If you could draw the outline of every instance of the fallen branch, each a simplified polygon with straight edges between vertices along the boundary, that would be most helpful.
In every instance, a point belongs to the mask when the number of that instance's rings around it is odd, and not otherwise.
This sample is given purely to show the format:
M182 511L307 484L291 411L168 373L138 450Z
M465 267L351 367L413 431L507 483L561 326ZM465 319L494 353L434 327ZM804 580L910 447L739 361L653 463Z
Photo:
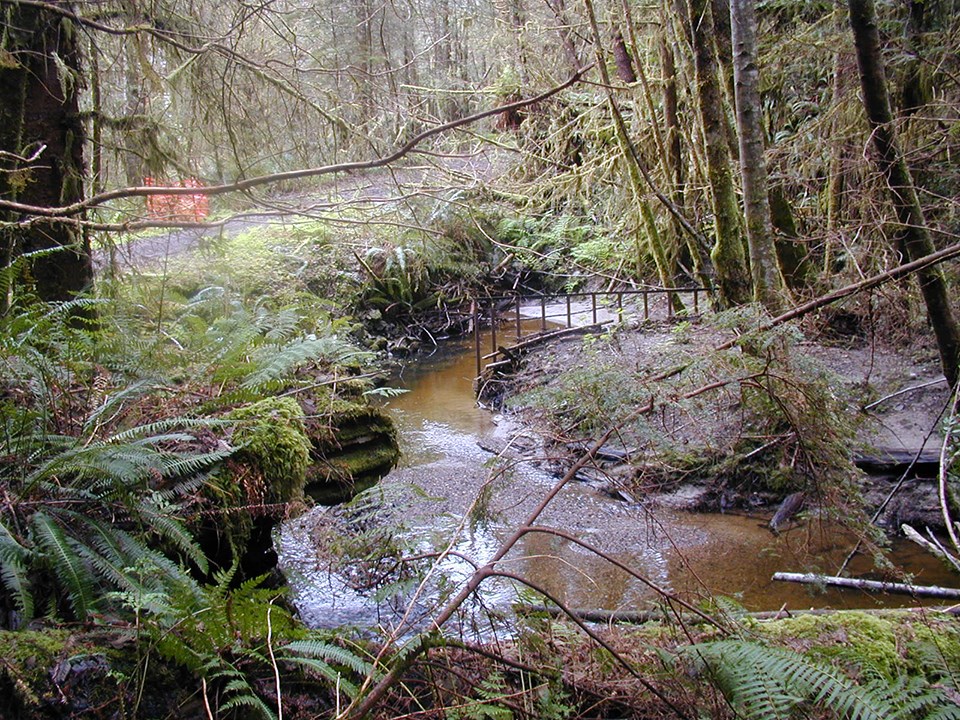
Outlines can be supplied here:
M922 586L900 583L849 578L808 573L796 573L776 572L771 579L779 581L832 586L857 589L872 592L882 592L894 594L903 594L918 597L930 597L948 599L960 599L960 589L935 586Z
M557 618L572 616L582 621L600 624L643 624L649 622L664 621L666 614L662 609L651 609L638 611L570 608L562 609L553 606L532 604L521 604L513 606L519 614L542 615ZM748 612L736 616L761 621L779 620L803 615L826 616L841 614L850 610L827 608L821 608L790 610L784 608L779 610ZM938 613L957 615L960 610L957 606L938 607L894 608L872 608L858 609L854 612L880 616L915 613ZM692 614L682 613L681 617L684 624L701 624L714 622Z
M919 385L908 387L885 396L875 401L863 406L863 410L866 411L878 406L883 403L891 399L931 386L946 382L945 376L940 378L923 383Z

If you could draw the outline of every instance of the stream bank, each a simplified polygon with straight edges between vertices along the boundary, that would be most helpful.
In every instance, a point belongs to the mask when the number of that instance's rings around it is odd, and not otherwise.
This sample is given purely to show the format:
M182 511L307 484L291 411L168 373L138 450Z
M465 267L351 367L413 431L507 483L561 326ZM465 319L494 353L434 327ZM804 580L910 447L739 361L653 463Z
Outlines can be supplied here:
M470 341L449 341L431 357L405 369L397 383L411 392L388 402L387 408L399 427L403 457L399 466L382 481L365 515L392 515L411 549L452 548L474 562L483 563L553 485L572 449L545 443L534 427L544 427L527 413L516 416L478 408L473 396L474 354ZM773 508L723 513L692 513L649 498L615 499L601 482L568 484L540 521L576 535L665 588L695 600L722 594L735 598L750 610L775 610L781 608L898 606L916 604L911 598L838 591L814 592L799 586L772 583L773 571L812 568L833 572L856 540L817 514L788 526L776 537L766 528ZM369 626L398 624L407 608L403 592L375 601L376 588L344 578L342 566L323 543L335 511L316 509L284 527L281 539L281 565L292 587L295 604L308 626L334 627L345 623ZM559 537L532 534L504 561L510 570L576 608L618 610L643 608L657 599L650 590L598 556ZM904 541L893 541L895 564L921 583L952 584L950 574L930 556ZM502 613L523 594L501 585L480 596L479 602ZM465 560L451 568L445 580L447 592L465 577L470 564ZM418 599L417 614L427 619L440 593ZM854 559L852 575L874 573L871 559L862 556ZM531 362L558 363L556 347L538 352ZM472 618L478 624L490 624L488 613Z

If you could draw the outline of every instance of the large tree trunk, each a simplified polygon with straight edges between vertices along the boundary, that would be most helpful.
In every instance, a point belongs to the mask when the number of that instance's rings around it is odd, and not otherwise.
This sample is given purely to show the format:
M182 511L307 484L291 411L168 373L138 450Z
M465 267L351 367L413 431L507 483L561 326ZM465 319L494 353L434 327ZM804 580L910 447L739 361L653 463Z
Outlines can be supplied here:
M754 299L775 315L781 311L784 303L783 284L777 262L777 256L772 234L763 136L760 117L759 74L756 44L756 20L754 0L730 0L730 6L732 35L735 101L738 130L743 197Z
M901 152L893 119L882 56L874 0L849 0L850 18L857 55L864 108L872 130L871 136L876 150L878 163L887 181L891 197L901 228L901 239L909 260L915 260L935 251L911 175ZM920 271L918 277L928 316L936 337L942 366L950 387L956 387L960 373L960 330L954 317L945 278L938 266Z
M692 32L699 112L704 134L708 173L714 212L715 242L711 253L721 299L726 306L742 304L751 300L751 284L746 265L739 210L731 169L732 162L727 142L722 98L718 75L718 65L714 42L714 29L710 5L707 0L689 0L689 16Z
M85 134L78 107L78 96L82 78L79 72L78 34L73 24L59 15L24 5L6 5L4 9L8 59L0 65L0 152L0 197L35 206L58 206L79 201L83 195L84 164L82 152ZM92 284L93 273L88 240L75 225L17 217L10 213L2 213L2 220L12 223L1 230L4 265L23 254L52 249L57 251L38 255L31 260L27 281L42 300L65 300ZM67 2L56 2L60 6L70 8Z

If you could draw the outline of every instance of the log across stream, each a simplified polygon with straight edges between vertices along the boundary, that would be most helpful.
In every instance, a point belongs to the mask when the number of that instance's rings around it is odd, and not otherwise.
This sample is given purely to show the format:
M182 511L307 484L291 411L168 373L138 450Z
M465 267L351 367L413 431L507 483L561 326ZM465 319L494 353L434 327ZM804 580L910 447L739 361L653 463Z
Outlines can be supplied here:
M918 604L912 597L869 594L857 590L819 589L771 581L774 572L835 572L855 541L819 521L788 525L777 537L768 530L769 514L753 516L686 513L619 501L587 485L575 483L565 488L542 518L542 523L570 532L639 571L655 583L694 599L720 594L735 598L750 610L898 606ZM401 431L402 464L380 483L388 499L392 489L418 488L402 513L421 550L448 546L481 565L553 484L556 478L526 462L515 463L491 482L473 521L463 520L491 475L491 455L479 446L501 445L523 431L509 419L476 407L472 385L475 363L472 341L448 341L432 356L406 369L397 383L411 391L390 401L388 406ZM650 590L604 560L555 536L528 535L502 568L552 592L571 608L639 611L657 599ZM369 593L354 591L344 579L326 571L314 529L326 510L321 507L284 526L280 539L281 566L292 587L294 601L308 625L321 626L389 624L404 613L405 603L401 597L378 601ZM950 585L956 581L936 560L906 541L895 541L893 560L919 584ZM507 608L519 598L515 587L491 584L482 600L486 607ZM469 572L468 559L446 560L444 584L454 584ZM849 570L854 577L871 571L871 560L857 557ZM417 613L428 619L431 591L417 598Z

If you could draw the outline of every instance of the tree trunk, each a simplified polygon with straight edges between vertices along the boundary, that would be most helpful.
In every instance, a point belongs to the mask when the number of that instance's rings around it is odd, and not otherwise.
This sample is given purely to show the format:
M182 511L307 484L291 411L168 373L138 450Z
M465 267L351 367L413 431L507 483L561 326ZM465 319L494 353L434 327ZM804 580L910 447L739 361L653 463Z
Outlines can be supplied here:
M929 71L922 58L923 50L923 35L926 3L921 0L909 0L908 5L909 16L905 25L906 42L910 50L910 55L906 64L904 81L901 98L903 115L910 116L932 100L932 84Z
M708 0L689 0L689 16L692 32L699 112L704 135L708 175L714 212L715 242L711 253L722 303L728 306L749 302L751 295L751 283L746 264L738 203L733 183L730 154L726 135L722 97L718 76L718 66L714 42L714 28Z
M846 58L843 50L837 50L834 56L834 74L831 86L831 104L834 117L830 126L830 158L829 163L826 204L827 216L827 233L823 249L823 274L828 277L836 271L836 260L833 247L844 213L844 197L846 190L846 161L850 153L842 131L843 125L841 111L849 82Z
M916 260L935 251L912 178L900 148L893 120L882 57L877 21L873 0L849 0L850 20L856 49L864 107L872 131L871 135L880 169L885 176L897 217L902 227L901 239L909 260ZM960 330L954 317L945 278L939 266L918 272L918 279L930 322L936 337L943 371L951 387L957 387L960 361Z
M0 94L4 99L0 112L0 150L10 155L0 155L0 197L36 206L56 206L76 202L82 198L85 171L82 152L85 134L78 107L78 95L81 81L77 30L73 24L59 15L28 6L14 5L5 7L8 60L0 65ZM7 225L2 231L3 261L8 264L20 255L46 250L56 250L32 258L26 280L40 299L53 301L69 299L92 284L93 272L88 240L82 231L70 224L36 220L29 222L11 213L3 213L0 219L17 225ZM58 6L73 10L67 2L55 2Z
M756 44L756 20L754 0L731 0L730 5L733 51L734 83L744 207L754 300L760 303L773 314L778 314L784 306L783 288L771 226L763 135L760 118L759 73Z

